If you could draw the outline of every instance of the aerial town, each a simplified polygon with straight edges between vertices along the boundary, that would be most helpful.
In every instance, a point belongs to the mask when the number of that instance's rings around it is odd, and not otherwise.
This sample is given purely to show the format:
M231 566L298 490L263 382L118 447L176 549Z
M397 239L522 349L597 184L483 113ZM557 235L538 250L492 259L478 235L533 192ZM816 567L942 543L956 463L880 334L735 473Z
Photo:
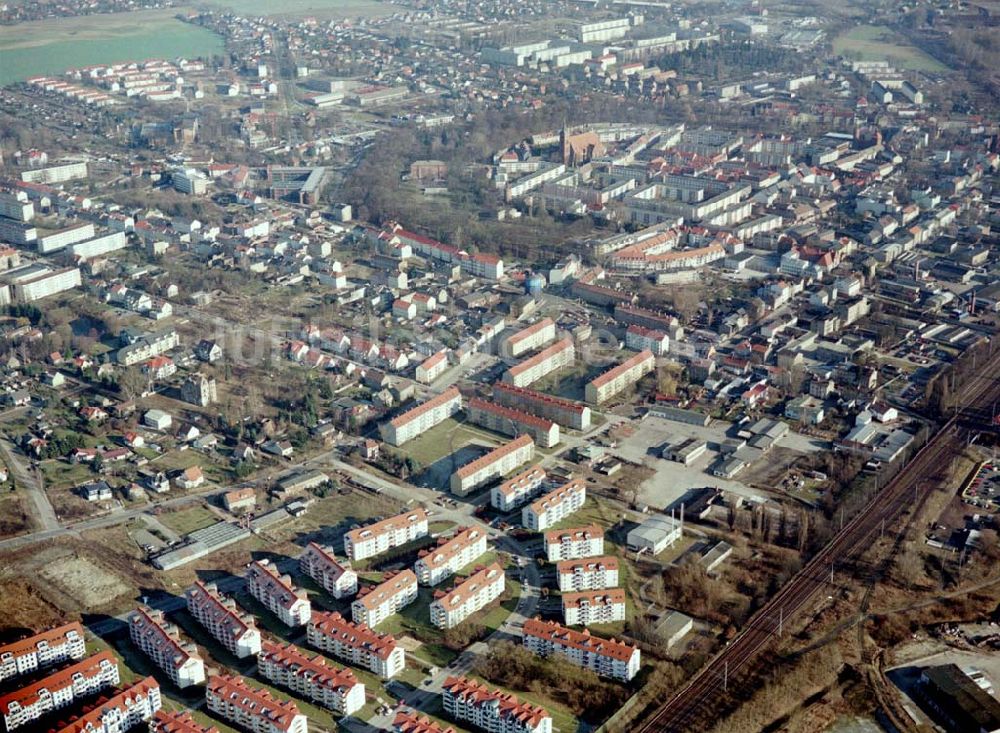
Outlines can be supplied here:
M553 0L191 0L15 0L0 7L0 728L1 733L655 733L1000 733L1000 237L1000 55L1000 2Z

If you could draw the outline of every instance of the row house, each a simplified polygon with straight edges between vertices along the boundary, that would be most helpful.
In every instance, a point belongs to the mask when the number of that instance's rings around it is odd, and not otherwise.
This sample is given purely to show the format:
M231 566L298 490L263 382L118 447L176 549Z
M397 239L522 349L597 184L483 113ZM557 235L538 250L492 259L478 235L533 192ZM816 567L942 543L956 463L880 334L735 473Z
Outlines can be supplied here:
M625 620L626 609L625 598L625 590L618 588L604 589L565 593L561 596L562 610L565 623L570 626L610 623Z
M335 612L314 612L307 630L308 643L312 646L358 667L366 669L383 679L389 679L400 673L405 668L405 652L391 635L377 633L364 624L354 624Z
M582 508L586 500L586 483L577 479L569 482L544 495L522 509L522 523L526 528L536 531L543 531Z
M118 662L108 650L86 658L54 673L32 684L0 697L0 718L8 732L33 722L53 711L68 707L81 698L91 696L106 688L116 686L120 680Z
M500 353L507 358L519 358L523 355L541 348L555 340L556 336L556 327L554 321L547 317L504 338L499 347Z
M505 588L505 574L499 563L494 562L460 582L450 591L436 593L430 607L430 619L432 624L439 628L445 629L452 628L486 606L501 595Z
M561 426L583 431L589 428L591 423L591 411L589 406L571 400L552 396L542 392L524 387L518 387L501 381L494 384L493 391L493 399L499 404L551 420Z
M428 513L422 508L418 508L372 524L351 530L344 535L344 552L353 561L359 561L411 542L428 534Z
M153 676L147 676L106 700L74 720L68 725L59 729L56 733L121 733L142 723L151 721L162 709L162 698L159 684ZM175 728L172 733L182 733Z
M182 688L203 683L205 679L204 661L197 652L196 645L182 642L177 627L167 621L162 611L150 609L146 606L140 606L128 616L129 635L133 643L148 656L168 677L177 687Z
M595 524L581 527L553 530L545 533L543 541L544 551L549 562L554 562L603 555L604 551L604 533L602 528Z
M609 555L582 559L576 559L560 561L556 565L556 573L558 585L560 592L575 592L617 587L619 580L619 562L617 557Z
M150 733L218 733L218 729L214 726L208 725L202 725L196 721L189 710L173 711L168 711L161 709L155 713L150 723Z
M222 718L254 733L307 733L308 725L306 716L299 712L298 706L292 701L282 701L276 698L266 689L249 685L244 678L233 675L215 675L209 678L206 691L206 704L209 711Z
M343 599L354 595L358 588L358 577L349 562L340 563L335 556L331 548L311 541L299 559L299 565L300 571L311 578L326 591L336 599Z
M418 582L415 573L409 568L385 579L376 586L369 586L360 590L357 598L351 605L353 622L373 627L416 600L418 593Z
M523 625L523 644L529 651L543 657L558 655L572 664L592 671L601 676L626 682L632 680L638 672L641 664L641 654L638 648L622 641L592 636L588 630L574 631L551 621L528 619Z
M79 622L73 622L11 643L0 646L0 682L41 669L72 660L82 660L86 654L86 649L83 628Z
M462 403L461 395L457 387L452 386L440 394L379 426L384 441L398 447L415 437L422 434L461 411Z
M305 591L294 586L289 575L281 573L267 558L249 564L246 576L246 582L249 592L285 624L292 627L307 625L311 616L311 605Z
M493 507L503 512L510 512L541 493L545 487L548 477L544 469L539 466L534 466L495 486L491 490L490 500Z
M525 387L559 369L570 366L575 362L575 348L571 338L566 337L528 358L509 368L502 377L503 381L516 387Z
M440 539L437 546L428 550L422 550L414 567L419 583L426 585L436 585L475 561L487 551L487 535L482 530L470 527L459 532L453 537Z
M516 696L496 690L492 691L483 683L463 677L452 676L445 680L442 690L442 700L444 711L453 719L492 733L552 733L552 717L540 706L520 701Z
M468 402L466 408L467 420L471 423L505 435L517 436L523 434L530 435L541 448L551 448L560 441L559 426L553 421L473 396Z
M258 671L267 679L344 716L351 715L365 705L365 688L350 669L339 669L329 666L321 654L310 658L301 650L291 644L284 645L265 641L258 657Z
M606 371L588 383L585 387L586 400L593 404L599 404L618 394L639 381L647 374L653 371L655 367L655 358L651 351L647 349L635 355L618 365Z
M530 435L521 435L513 440L462 466L451 475L450 488L453 494L464 496L495 479L507 474L533 458L535 445L534 441Z
M188 612L218 640L230 653L241 659L258 654L261 647L261 635L255 625L253 616L240 612L234 600L220 594L215 584L196 581L196 583L185 591Z

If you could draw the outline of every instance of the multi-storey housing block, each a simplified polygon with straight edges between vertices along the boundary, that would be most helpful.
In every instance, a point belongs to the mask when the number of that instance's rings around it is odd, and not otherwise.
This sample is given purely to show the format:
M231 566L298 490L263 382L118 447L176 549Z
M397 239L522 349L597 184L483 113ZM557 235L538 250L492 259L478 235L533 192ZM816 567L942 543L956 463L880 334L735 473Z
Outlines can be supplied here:
M423 384L430 384L446 371L448 367L447 351L442 350L430 356L422 362L416 366L415 377L416 381Z
M467 420L472 423L503 434L517 436L521 434L530 435L540 447L548 448L558 444L560 437L559 426L553 421L473 396L468 402L466 408Z
M558 587L561 592L575 592L617 587L619 580L619 562L616 556L601 556L581 559L559 561L556 565L556 571Z
M553 421L562 426L578 430L587 430L591 423L591 411L589 406L570 400L553 396L525 387L517 387L502 381L494 384L493 391L493 398L499 404L533 414Z
M305 591L294 586L289 575L283 575L267 558L251 563L247 569L246 580L248 591L285 624L292 627L307 625L311 616L311 605Z
M553 530L546 532L543 539L545 553L549 562L554 562L602 555L604 551L604 533L602 528L597 525L590 525L581 527Z
M366 526L353 529L344 535L344 552L353 561L360 561L428 535L428 513L422 508L417 508Z
M393 720L392 729L393 733L455 733L455 728L443 726L439 723L408 708L398 710Z
M516 696L496 690L490 692L488 687L483 683L463 677L452 676L445 680L442 690L443 710L452 718L491 733L552 733L552 717L542 707L520 701Z
M86 654L86 649L83 628L79 622L73 622L11 643L0 646L0 682L31 672L71 660L81 660Z
M460 411L462 404L462 397L457 387L452 386L440 394L384 423L379 428L384 440L391 445L400 446L415 437L429 430Z
M307 638L310 645L354 665L368 670L384 679L390 679L405 668L405 652L391 635L377 633L365 625L351 623L335 612L315 612L307 629Z
M553 372L561 368L572 365L575 359L575 348L571 338L567 337L547 347L533 356L511 367L503 375L503 381L517 387L525 387Z
M244 678L233 675L214 675L209 678L206 693L206 703L209 711L254 733L307 733L307 719L293 701L282 701L276 698L266 689L249 685Z
M104 689L118 684L120 680L117 660L108 650L93 655L51 674L37 682L0 697L0 717L7 732L28 724L53 711L67 707L82 697L91 696Z
M586 483L577 479L562 485L537 499L522 509L522 523L526 528L536 531L543 531L582 508L586 500Z
M669 352L669 335L662 331L649 328L639 325L632 325L627 328L625 344L628 349L639 351L649 350L655 356L666 356Z
M140 606L127 618L131 641L148 656L168 677L177 686L182 688L203 683L205 679L205 669L203 660L198 653L194 644L181 642L178 628L167 621L162 611Z
M300 570L314 580L325 590L335 598L339 599L351 596L357 592L358 584L358 577L349 562L342 563L336 559L332 549L314 542L310 542L304 553L300 556L299 563Z
M625 598L625 591L620 588L604 589L564 593L561 598L564 621L569 626L609 623L625 620L626 609Z
M261 646L261 635L254 622L253 616L239 611L234 600L220 595L214 583L197 582L185 591L187 608L193 617L213 635L226 649L240 659L259 653Z
M172 712L161 709L155 713L150 724L150 733L218 733L218 727L202 725L195 720L190 711L186 710Z
M500 596L505 589L505 574L499 563L495 562L461 581L450 591L437 594L430 606L430 622L440 628L452 628Z
M360 590L358 596L351 605L352 617L355 622L373 627L398 611L416 600L418 593L418 582L415 574L410 568L388 577L376 586L369 586Z
M588 402L595 404L599 404L605 401L641 380L643 376L653 371L655 367L655 358L652 352L647 349L631 357L620 364L606 371L594 379L585 386L585 395Z
M464 496L495 479L506 475L534 457L535 442L530 435L521 435L513 440L462 466L451 475L450 488L453 494Z
M587 629L579 632L564 627L554 622L529 619L523 625L523 645L532 652L544 657L557 654L573 664L593 671L599 675L623 681L630 681L638 673L641 662L640 649L625 642L592 636Z
M291 644L284 645L265 641L258 657L258 671L267 679L342 715L351 715L365 705L365 688L350 669L339 669L329 666L320 654L310 658L301 650Z
M540 348L556 339L556 327L554 321L550 318L546 317L535 323L514 333L503 340L500 345L500 351L506 358L518 358L530 352Z
M57 730L57 733L121 733L153 718L162 707L162 698L159 684L154 677L148 676L114 695L74 720L68 725Z
M479 529L470 527L462 530L450 538L442 538L436 547L421 551L414 567L419 583L427 585L436 585L477 559L487 551L487 534Z
M538 466L534 466L505 481L491 489L491 505L500 511L509 512L533 498L543 490L547 479L546 471Z

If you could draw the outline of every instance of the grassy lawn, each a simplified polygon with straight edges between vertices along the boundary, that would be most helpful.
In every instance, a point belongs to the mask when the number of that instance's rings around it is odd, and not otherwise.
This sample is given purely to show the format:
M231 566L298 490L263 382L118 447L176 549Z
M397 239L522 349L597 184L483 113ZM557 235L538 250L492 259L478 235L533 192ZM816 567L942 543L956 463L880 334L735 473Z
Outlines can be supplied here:
M45 484L47 488L71 488L97 479L98 475L92 471L89 464L84 463L74 464L59 460L47 460L39 463Z
M919 70L933 72L948 71L947 67L891 30L883 26L862 25L853 28L833 40L833 51L848 58L863 60L887 60L892 64L905 69Z
M485 441L492 444L497 444L498 436L466 424L461 424L453 418L449 418L435 427L416 438L406 443L400 450L412 457L424 467L428 467L443 457L474 440Z
M608 505L593 497L588 495L584 506L578 511L554 525L551 529L562 529L587 525L596 524L606 530L618 521L620 511Z
M417 600L376 626L378 632L391 634L397 638L406 635L411 635L418 639L433 638L441 633L430 621L429 607L434 598L435 588L419 587ZM421 659L436 666L445 666L459 654L439 644L432 644L424 642L413 654Z
M306 514L268 530L270 535L295 540L296 544L303 546L310 541L314 541L330 544L339 555L343 554L342 534L354 523L360 523L374 516L392 516L402 511L402 506L396 501L387 497L360 491L350 491L344 494L336 493L314 502Z
M194 506L162 514L158 517L159 521L176 532L183 535L215 524L218 520L214 514L203 506Z

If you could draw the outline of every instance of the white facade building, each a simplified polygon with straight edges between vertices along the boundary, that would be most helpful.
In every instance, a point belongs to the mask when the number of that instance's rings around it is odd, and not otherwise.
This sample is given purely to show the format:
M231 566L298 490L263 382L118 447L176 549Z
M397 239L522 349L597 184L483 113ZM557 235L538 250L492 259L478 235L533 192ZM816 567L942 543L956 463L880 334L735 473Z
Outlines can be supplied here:
M57 731L57 733L121 733L152 719L162 707L162 698L159 684L154 677L148 676L108 699Z
M258 671L267 679L342 715L351 715L365 705L365 688L350 669L339 669L329 666L320 654L311 658L292 644L285 645L265 642L258 657Z
M458 496L464 496L495 479L509 473L534 457L535 442L530 435L522 435L461 467L452 474L450 481L450 490Z
M315 612L307 629L307 637L310 645L358 667L366 669L383 679L389 679L400 673L405 668L405 652L391 635L377 633L365 625L351 623L335 612Z
M81 660L87 655L83 627L79 622L73 622L11 643L0 646L0 682L41 669L72 660Z
M249 592L285 624L292 627L307 625L311 616L311 604L305 591L292 585L290 576L281 574L269 560L264 559L251 563L247 570L246 581Z
M564 593L561 598L563 615L565 623L570 626L610 623L625 620L626 611L625 596L625 591L619 588L606 589Z
M344 552L353 561L359 561L374 556L422 537L428 535L428 513L421 507L366 526L354 529L344 535Z
M615 555L561 561L556 564L556 572L559 592L568 593L617 587L619 580L619 561Z
M509 512L533 498L542 490L547 479L546 471L537 465L524 471L491 489L491 505L500 511Z
M335 598L340 599L354 595L358 588L358 577L349 562L340 563L335 556L331 548L311 541L299 560L300 571L310 577Z
M214 584L198 581L185 591L187 609L196 620L203 626L229 651L241 659L259 653L261 646L261 635L255 625L253 615L241 613L232 599L221 595Z
M384 440L391 445L398 447L413 438L429 430L460 411L462 404L462 397L457 387L452 386L440 394L381 425L380 431Z
M543 657L558 654L574 665L589 669L601 676L629 682L638 673L641 662L640 649L625 642L593 636L586 630L579 632L564 627L554 622L529 619L524 624L524 644L530 651Z
M536 531L543 531L582 508L586 500L586 482L577 479L569 482L540 497L522 509L522 523L526 528Z
M450 591L435 599L430 606L430 620L436 627L444 629L452 628L489 604L503 593L505 586L505 574L499 563L495 562L463 580Z
M602 528L596 525L590 525L581 527L555 530L544 533L544 548L548 562L554 562L603 555L604 551L604 533Z
M205 679L204 660L198 655L196 645L182 642L177 627L167 621L162 611L140 606L128 618L129 632L132 642L148 656L168 677L177 687L182 688L203 683Z
M209 711L254 733L307 733L308 725L306 716L300 713L297 705L292 701L282 701L276 698L266 689L252 686L241 676L217 675L209 678L206 693L206 703Z
M519 701L516 696L495 690L491 693L484 683L462 677L450 677L445 680L442 691L443 710L453 719L492 733L552 733L552 718L542 707Z
M416 600L418 593L418 582L415 574L410 568L383 579L380 584L361 589L351 607L353 621L373 627Z
M462 530L452 537L440 540L436 547L422 551L414 566L419 582L425 585L436 585L475 561L488 550L486 533L479 529L470 527Z

